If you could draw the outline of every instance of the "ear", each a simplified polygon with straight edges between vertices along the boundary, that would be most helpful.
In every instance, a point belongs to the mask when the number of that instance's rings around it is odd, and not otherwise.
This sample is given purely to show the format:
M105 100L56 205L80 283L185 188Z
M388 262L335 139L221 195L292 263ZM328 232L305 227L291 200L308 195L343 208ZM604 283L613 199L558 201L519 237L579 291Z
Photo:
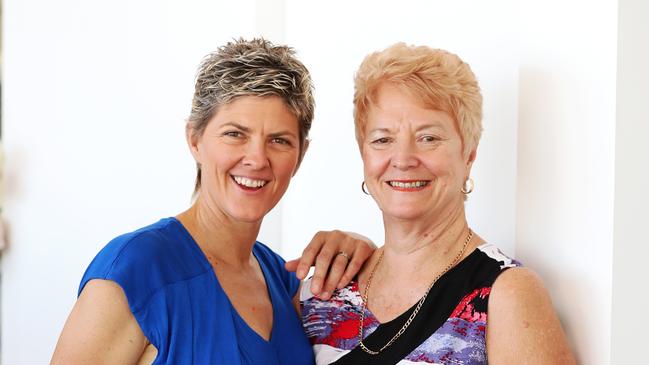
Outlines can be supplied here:
M296 176L295 175L300 167L306 152L308 149L310 142L309 138L305 139L304 145L302 149L299 157L298 162L296 166L292 176Z
M467 157L466 158L467 176L469 175L472 168L472 166L476 158L477 154L477 146L473 146L470 150Z
M200 158L199 149L200 137L196 136L193 129L188 122L185 129L186 141L193 157L195 161L199 164L201 163Z

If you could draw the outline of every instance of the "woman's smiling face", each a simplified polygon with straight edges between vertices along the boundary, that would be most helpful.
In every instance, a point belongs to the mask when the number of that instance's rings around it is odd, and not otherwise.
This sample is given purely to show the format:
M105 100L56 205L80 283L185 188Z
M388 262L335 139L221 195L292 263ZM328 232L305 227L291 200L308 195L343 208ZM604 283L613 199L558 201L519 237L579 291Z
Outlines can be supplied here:
M463 157L463 142L452 116L445 112L427 108L420 102L398 86L387 83L379 88L374 101L369 108L361 147L365 179L369 191L383 212L384 216L403 220L425 219L445 216L464 202L464 195L460 192L464 182L469 175L475 152Z
M191 151L197 163L201 165L201 185L199 196L214 210L237 221L248 222L258 222L276 205L287 189L290 181L297 168L300 151L299 142L298 120L280 97L241 96L229 103L220 107L212 118L201 136L195 137L188 130L188 139Z

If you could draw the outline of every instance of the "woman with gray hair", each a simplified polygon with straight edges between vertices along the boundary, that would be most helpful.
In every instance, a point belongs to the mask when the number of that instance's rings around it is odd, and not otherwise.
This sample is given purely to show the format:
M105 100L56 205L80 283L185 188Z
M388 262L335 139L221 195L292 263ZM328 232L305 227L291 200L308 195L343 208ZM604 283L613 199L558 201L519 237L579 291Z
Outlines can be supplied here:
M186 126L186 139L197 166L194 203L187 211L111 240L92 261L81 281L78 299L66 323L52 359L52 364L262 364L313 364L313 354L297 315L299 279L285 270L283 259L256 239L264 216L276 205L285 192L305 153L314 110L311 79L307 70L289 47L274 45L262 39L240 40L224 45L204 60L198 71L191 113ZM330 292L339 281L345 285L371 253L372 246L355 235L335 232L317 234L300 262L302 272L317 255L316 275L320 281L312 290L317 293L322 289ZM329 270L328 280L322 279Z

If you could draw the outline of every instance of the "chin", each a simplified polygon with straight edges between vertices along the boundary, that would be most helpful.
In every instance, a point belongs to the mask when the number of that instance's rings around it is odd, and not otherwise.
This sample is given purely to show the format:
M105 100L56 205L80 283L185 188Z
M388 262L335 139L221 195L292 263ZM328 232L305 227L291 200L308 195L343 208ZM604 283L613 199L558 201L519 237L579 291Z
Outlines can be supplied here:
M395 219L404 220L415 220L422 217L425 212L422 208L415 209L403 207L398 209L388 209L383 211L385 215Z
M235 210L230 210L229 216L236 221L247 223L253 223L260 222L268 212L262 211L252 211L248 210L244 211L237 209Z

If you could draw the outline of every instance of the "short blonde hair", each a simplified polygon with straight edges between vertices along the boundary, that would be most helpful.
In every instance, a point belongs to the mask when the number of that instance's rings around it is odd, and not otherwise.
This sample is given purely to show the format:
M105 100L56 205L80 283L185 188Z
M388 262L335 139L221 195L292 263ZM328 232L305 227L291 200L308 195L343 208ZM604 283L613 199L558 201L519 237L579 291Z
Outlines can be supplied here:
M421 99L425 106L448 113L454 120L462 138L463 152L467 153L479 143L482 130L482 97L478 83L470 67L456 55L441 49L435 49L425 46L410 46L403 43L397 43L383 50L369 54L361 64L355 76L354 117L357 141L360 145L364 139L364 130L369 109L380 87L387 82L404 88L411 95Z

